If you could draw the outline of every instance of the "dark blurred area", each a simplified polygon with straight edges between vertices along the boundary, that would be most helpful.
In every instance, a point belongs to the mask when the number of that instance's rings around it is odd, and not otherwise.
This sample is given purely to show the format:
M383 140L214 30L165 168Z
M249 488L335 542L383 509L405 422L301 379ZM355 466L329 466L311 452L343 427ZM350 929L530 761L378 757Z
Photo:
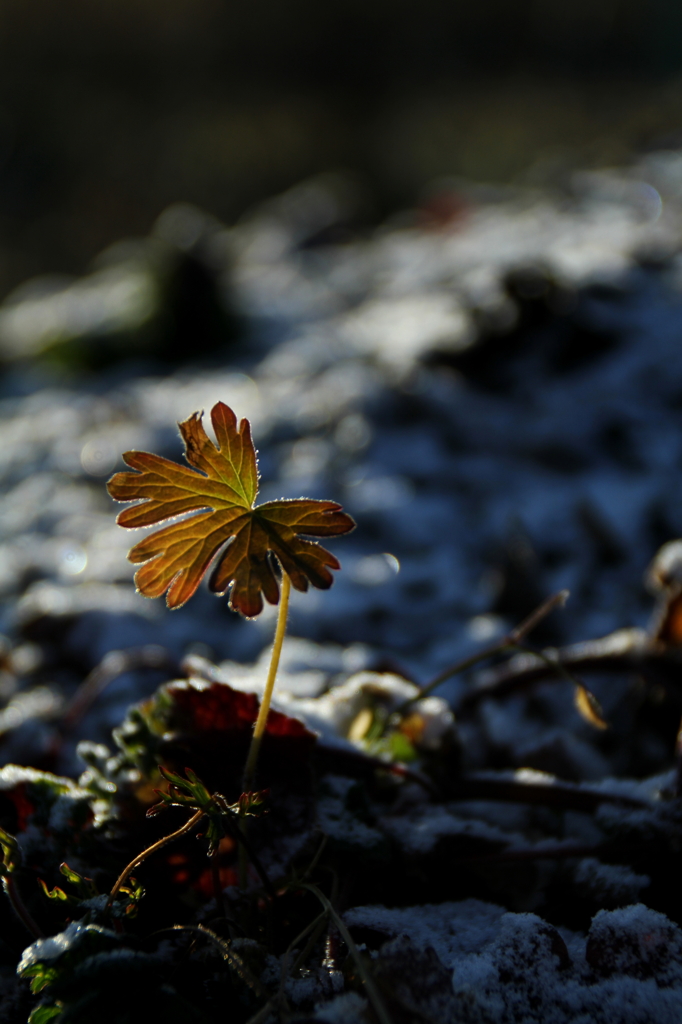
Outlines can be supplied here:
M256 202L318 172L339 168L360 176L374 198L365 215L374 221L410 203L426 181L447 173L480 180L509 181L527 173L545 178L568 168L620 163L642 148L678 143L682 118L682 8L672 0L488 0L476 2L353 0L229 3L219 0L63 0L4 0L0 6L0 297L25 279L44 272L80 273L100 250L117 238L147 234L155 218L171 201L190 201L229 223Z

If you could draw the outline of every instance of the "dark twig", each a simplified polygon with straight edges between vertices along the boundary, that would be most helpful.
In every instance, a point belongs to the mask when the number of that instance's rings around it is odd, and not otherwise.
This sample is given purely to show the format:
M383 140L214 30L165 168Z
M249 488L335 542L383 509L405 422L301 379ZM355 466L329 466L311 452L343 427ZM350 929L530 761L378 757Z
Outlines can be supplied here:
M260 998L267 998L268 994L259 981L248 968L241 958L235 954L231 947L231 943L223 939L210 929L201 924L195 925L186 925L178 924L154 931L148 938L163 934L185 932L199 933L219 948L224 959L229 965L245 982L255 993Z
M556 807L592 813L603 803L610 803L633 808L641 808L651 806L649 801L621 794L612 794L557 780L542 782L526 782L485 772L467 774L449 784L448 797L457 800L482 800L515 802Z
M464 658L443 670L427 684L420 688L418 693L404 702L396 711L401 714L414 703L426 696L448 679L467 670L478 663L519 645L532 630L557 607L563 607L569 596L569 590L562 590L550 596L524 620L502 638L472 655Z
M519 655L500 667L487 670L474 685L459 701L458 713L474 708L480 701L489 698L501 698L524 691L537 683L561 679L558 669L563 669L573 677L573 673L611 674L616 673L637 673L669 689L680 690L677 684L682 666L682 653L678 650L665 648L637 630L628 630L600 639L577 644L554 651L552 655L531 653Z
M523 640L557 607L564 607L570 595L570 590L564 589L550 596L543 602L515 628L510 631L507 637L508 643L512 645L518 644Z
M35 921L25 905L16 885L14 877L10 872L2 876L2 886L16 915L31 935L36 939L40 939L45 937L43 932Z
M315 926L311 933L306 945L299 954L291 968L291 972L295 975L299 968L303 966L311 955L316 944L319 940L327 927L327 915L324 911L314 922Z
M289 973L289 964L291 955L298 944L311 934L314 939L321 925L324 926L327 918L327 912L323 910L320 914L309 923L292 941L287 948L282 959L280 975L280 980L277 999L281 1007L285 1005L285 986L287 977ZM304 962L305 958L300 953L292 967L292 974ZM306 952L310 943L308 943L303 951Z
M563 679L574 687L576 695L582 694L587 702L587 712L582 708L581 699L576 696L576 706L580 713L594 726L601 729L608 728L608 724L604 721L602 709L595 696L588 690L583 681L558 660L556 649L540 650L534 649L528 645L518 644L517 649L521 652L533 654L540 658Z
M329 916L327 912L323 910L322 914L313 922L311 933L305 947L298 955L291 969L292 974L296 974L297 970L307 961L313 950L315 945L328 926L328 920ZM338 897L339 883L337 874L332 868L332 888L329 899L332 906L338 906ZM304 935L297 937L296 943L292 943L290 949L295 947L304 936Z
M204 810L200 809L179 829L157 841L141 853L128 864L116 881L109 895L106 906L107 911L111 908L116 895L131 873L151 855L168 843L188 832L198 823L204 815Z
M366 989L368 997L381 1024L392 1024L391 1018L386 1008L380 993L365 962L349 932L344 920L337 912L329 900L316 885L304 882L300 887L309 891L315 895L322 905L329 916L334 922L355 962Z

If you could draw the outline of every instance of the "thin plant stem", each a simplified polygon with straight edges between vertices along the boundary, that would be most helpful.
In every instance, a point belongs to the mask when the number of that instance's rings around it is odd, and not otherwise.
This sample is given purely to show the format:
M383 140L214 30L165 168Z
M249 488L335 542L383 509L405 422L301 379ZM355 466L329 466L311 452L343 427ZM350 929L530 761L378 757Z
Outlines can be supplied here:
M203 936L216 945L220 950L224 959L228 964L254 992L258 998L267 998L268 994L259 981L252 973L241 958L231 949L231 941L224 940L213 931L202 924L194 925L176 924L171 926L157 930L150 934L149 939L162 934L186 932L197 933Z
M428 695L444 682L453 676L465 671L479 662L510 649L517 649L525 637L549 614L557 607L563 607L569 596L569 590L562 590L550 596L516 627L499 640L446 668L427 684L420 688L418 693L407 700L397 709L397 713L401 714L414 703Z
M242 788L244 792L249 792L252 788L261 742L265 730L281 654L282 646L286 630L290 590L290 579L287 573L283 571L277 623L268 675L256 722L244 771Z
M159 840L146 849L130 862L119 876L112 889L107 900L106 909L110 909L118 892L131 873L152 854L173 840L190 831L201 819L204 815L204 810L200 809L179 829Z
M12 874L3 875L2 884L4 890L7 895L13 910L28 931L35 939L40 939L45 937L43 932L35 921L25 905L16 885Z
M559 652L554 650L554 657L547 651L539 650L527 645L517 644L517 650L524 652L534 654L556 671L558 676L576 687L576 695L581 691L588 696L591 714L588 719L593 726L602 729L608 729L608 724L604 719L601 706L594 696L586 687L584 683L559 660ZM580 712L585 718L585 712Z
M558 656L558 651L556 651L554 656L546 650L541 650L526 644L517 643L515 646L519 652L535 655L556 673L561 678L565 681L571 683L576 686L584 686L584 683L561 663Z
M299 968L303 966L312 952L316 943L318 942L327 926L327 912L323 912L313 923L314 926L307 943L297 957L291 968L292 975L295 975Z
M315 934L320 925L324 925L328 916L325 909L303 929L292 941L287 948L282 960L278 998L280 1005L284 999L284 990L287 977L289 970L289 962L294 949L311 933ZM296 969L305 960L299 955L292 969L292 974Z
M277 622L268 675L251 741L243 776L242 787L244 793L252 790L260 748L266 726L286 629L290 591L290 578L283 569ZM239 849L239 884L241 889L245 889L247 880L247 853L243 843ZM242 817L241 830L244 835L247 830L247 823Z
M305 963L312 952L316 943L322 935L326 929L329 936L329 923L327 911L323 911L320 921L310 935L308 941L303 949L298 955L291 969L292 975L296 975L297 971ZM332 906L336 905L338 897L338 892L339 886L337 873L332 868L332 888L329 899Z
M355 961L359 973L365 985L368 997L381 1024L392 1024L391 1018L385 1006L384 1002L367 966L349 932L342 917L337 913L329 900L317 886L309 883L301 883L300 888L308 890L316 896L336 926L351 955Z

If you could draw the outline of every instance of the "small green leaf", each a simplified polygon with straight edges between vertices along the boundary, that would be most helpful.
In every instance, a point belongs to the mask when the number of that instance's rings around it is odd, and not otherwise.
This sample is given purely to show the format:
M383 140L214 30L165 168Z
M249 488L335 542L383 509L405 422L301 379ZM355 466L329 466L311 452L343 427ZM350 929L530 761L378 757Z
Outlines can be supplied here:
M60 871L69 883L75 886L84 900L92 897L98 895L98 891L93 881L88 877L80 874L70 867L65 861L60 864Z
M202 806L211 802L211 796L205 786L196 774L189 768L185 768L185 773L191 785L191 792Z
M82 880L82 876L72 869L69 866L65 861L60 864L60 871L67 880L73 884L78 885Z
M129 918L133 918L137 915L138 909L138 905L145 894L145 889L134 877L130 876L128 880L128 885L120 888L119 892L128 898L124 908L124 915Z
M239 797L237 805L237 811L240 816L259 816L268 811L267 804L269 796L269 788L261 791L257 791L243 792Z
M186 780L176 773L159 765L158 769L163 779L173 785L180 787L187 785Z
M39 883L45 895L51 900L66 901L70 900L67 895L59 886L50 891L47 886L47 885L43 879L39 879Z
M54 1020L61 1015L63 1007L57 1003L48 1005L44 1004L36 1006L32 1011L28 1019L27 1024L49 1024L49 1022Z
M0 864L0 875L5 875L11 873L21 862L21 851L15 836L0 827L0 848L2 851L2 861Z
M389 746L391 755L393 760L401 762L410 762L416 760L417 756L414 746L406 736L401 731L397 731L390 734L389 738Z
M198 785L202 786L201 781L196 774L191 768L185 767L185 774L190 783L194 785Z
M187 779L159 765L159 771L162 776L169 784L169 793L158 792L162 802L168 805L179 805L204 810L208 813L213 807L213 798L196 774L189 768L185 769L187 775Z
M41 992L51 984L58 978L60 972L57 968L48 966L43 962L37 962L25 968L21 971L22 978L30 978L30 989L33 994L37 994Z

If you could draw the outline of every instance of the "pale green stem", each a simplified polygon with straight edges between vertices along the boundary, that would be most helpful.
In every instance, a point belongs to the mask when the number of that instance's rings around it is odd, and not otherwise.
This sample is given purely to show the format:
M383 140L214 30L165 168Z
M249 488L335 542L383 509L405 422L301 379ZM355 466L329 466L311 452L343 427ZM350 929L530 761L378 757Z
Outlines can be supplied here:
M174 832L160 839L145 850L129 863L117 879L109 895L105 909L110 909L118 892L132 872L139 866L152 854L169 842L189 831L192 827L198 823L205 813L204 809L199 809L184 825Z
M286 631L288 609L290 590L290 579L287 573L283 572L277 623L268 676L253 734L244 772L242 790L248 793L252 788L261 743L265 730L281 654L283 642Z
M265 730L278 669L286 627L291 583L288 574L283 570L277 623L268 675L252 737L243 776L242 787L244 793L252 790L261 743ZM242 890L246 887L247 854L242 843L239 852L239 880ZM240 826L244 834L248 825L243 817Z

